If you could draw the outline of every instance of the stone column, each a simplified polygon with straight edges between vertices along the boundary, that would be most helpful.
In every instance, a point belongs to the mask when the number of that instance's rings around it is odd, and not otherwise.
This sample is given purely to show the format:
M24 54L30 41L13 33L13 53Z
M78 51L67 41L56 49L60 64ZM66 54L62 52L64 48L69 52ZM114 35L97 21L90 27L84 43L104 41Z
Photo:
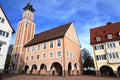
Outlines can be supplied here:
M117 75L115 76L119 78L120 77L118 73L118 71L114 71L114 74Z
M47 71L47 76L50 76L50 71Z
M63 76L67 77L68 75L68 71L64 71L64 72L65 75Z

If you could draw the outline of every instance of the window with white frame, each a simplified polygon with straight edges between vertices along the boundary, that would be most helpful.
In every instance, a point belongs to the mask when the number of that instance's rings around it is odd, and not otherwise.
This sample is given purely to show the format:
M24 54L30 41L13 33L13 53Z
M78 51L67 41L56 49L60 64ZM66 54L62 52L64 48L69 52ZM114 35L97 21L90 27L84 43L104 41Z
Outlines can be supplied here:
M34 56L31 56L31 60L33 60Z
M43 59L47 58L46 57L46 54L43 54Z
M37 57L38 60L40 57L40 55L35 56Z
M109 53L109 58L114 59L119 58L119 57L118 53Z
M44 42L43 45L43 49L46 49L46 42Z
M101 37L97 36L99 37L96 37L96 41L101 41Z
M5 31L1 30L0 31L0 36L9 37L9 33Z
M100 44L102 45L98 45L94 46L95 48L95 50L99 50L104 49L104 45Z
M0 44L0 53L2 50L2 44Z
M61 51L57 51L57 57L61 57Z
M113 39L112 34L108 34L107 37L108 39L112 39L112 37Z
M38 44L37 50L40 50L40 44Z
M53 52L50 52L49 57L52 58L53 58Z
M32 46L32 53L34 50L34 46Z
M96 59L99 60L106 60L106 55L104 54L102 55L96 55Z
M50 41L50 48L53 48L53 41Z
M115 48L116 46L115 42L108 42L110 43L106 43L106 47L109 48Z
M57 46L61 46L61 39L57 39Z

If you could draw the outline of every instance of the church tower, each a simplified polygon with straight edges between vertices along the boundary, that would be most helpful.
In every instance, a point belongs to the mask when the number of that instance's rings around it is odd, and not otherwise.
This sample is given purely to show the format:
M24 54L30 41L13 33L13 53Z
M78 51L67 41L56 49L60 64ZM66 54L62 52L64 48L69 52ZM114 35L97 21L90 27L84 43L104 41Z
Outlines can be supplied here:
M14 46L12 55L10 67L11 71L15 72L13 73L17 73L21 72L24 64L24 58L25 50L24 45L34 37L35 24L34 21L34 13L35 9L34 9L32 4L30 3L28 3L23 9L24 11L22 17L22 18L18 23L18 27L16 37Z

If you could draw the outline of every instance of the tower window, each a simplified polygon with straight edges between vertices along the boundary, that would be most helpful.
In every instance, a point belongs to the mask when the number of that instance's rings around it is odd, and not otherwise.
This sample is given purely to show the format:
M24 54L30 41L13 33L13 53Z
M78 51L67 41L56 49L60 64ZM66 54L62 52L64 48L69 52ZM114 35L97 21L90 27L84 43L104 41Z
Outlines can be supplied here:
M25 27L27 28L28 27L28 23L27 21Z

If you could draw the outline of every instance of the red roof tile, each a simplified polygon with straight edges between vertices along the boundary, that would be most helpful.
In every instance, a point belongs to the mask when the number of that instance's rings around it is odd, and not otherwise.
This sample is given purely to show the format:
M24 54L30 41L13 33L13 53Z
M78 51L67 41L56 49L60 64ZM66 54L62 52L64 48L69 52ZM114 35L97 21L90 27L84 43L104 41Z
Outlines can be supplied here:
M44 32L34 35L34 38L25 45L25 47L29 46L40 43L51 40L59 38L64 37L65 34L68 29L72 23L71 22L66 24L65 24L58 27L54 28L50 30L48 30Z
M113 41L120 40L120 35L119 37L118 32L120 32L120 22L116 22L118 23L113 23L102 26L95 28L90 29L90 44L93 44L91 45L96 44L97 44L105 42ZM113 38L111 39L107 39L107 35L109 34L112 34ZM96 41L96 37L99 37L97 36L101 37L101 40L100 41Z

